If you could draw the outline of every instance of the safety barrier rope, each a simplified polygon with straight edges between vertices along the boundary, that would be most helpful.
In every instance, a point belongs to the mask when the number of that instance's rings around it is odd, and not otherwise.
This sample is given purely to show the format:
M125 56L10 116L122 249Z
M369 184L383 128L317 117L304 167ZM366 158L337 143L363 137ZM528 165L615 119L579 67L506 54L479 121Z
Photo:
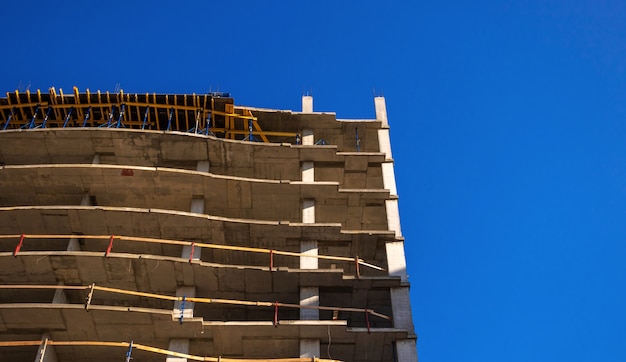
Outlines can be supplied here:
M214 357L200 356L183 353L136 343L134 341L128 342L92 341L58 341L47 339L42 340L28 341L0 341L0 347L42 346L40 345L51 346L60 346L79 347L87 346L104 347L112 347L129 348L125 355L128 361L133 349L169 356L184 358L196 361L227 362L342 362L338 360L324 359L314 357L310 358L279 358L273 359L269 358L261 359L239 359L219 357Z
M0 235L0 239L15 238L19 240L14 251L13 255L17 256L23 246L25 239L66 239L75 238L108 240L109 242L104 254L108 257L112 250L114 240L134 242L156 243L161 244L186 246L190 246L189 262L193 261L194 248L197 247L235 251L269 254L269 264L270 270L274 270L274 256L279 255L295 257L302 257L336 261L353 262L355 263L357 277L361 276L359 266L363 266L380 271L385 271L384 268L366 262L358 257L348 257L324 255L315 255L271 249L216 244L166 239L112 235L84 235L62 234L8 234L6 235Z
M93 297L94 291L98 291L135 296L165 300L185 302L191 302L207 304L223 304L247 306L268 307L273 307L275 310L274 325L278 324L277 315L278 307L302 309L311 309L331 311L356 312L366 314L366 320L369 328L369 314L387 320L393 320L388 316L367 308L338 307L334 306L311 306L287 303L256 301L250 301L230 299L214 298L189 297L185 296L175 296L153 293L135 291L123 289L99 286L94 283L86 286L54 285L30 285L26 284L18 285L0 285L0 289L57 289L80 290L89 290L85 305L85 309L89 309Z

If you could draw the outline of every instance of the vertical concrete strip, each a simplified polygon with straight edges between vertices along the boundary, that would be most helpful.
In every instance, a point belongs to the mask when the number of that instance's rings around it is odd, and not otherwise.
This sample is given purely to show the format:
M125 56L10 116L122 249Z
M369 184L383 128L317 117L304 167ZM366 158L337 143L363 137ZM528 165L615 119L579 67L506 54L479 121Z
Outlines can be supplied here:
M396 349L398 360L400 362L417 362L418 360L416 345L416 339L405 339L403 340L396 340Z
M197 168L196 170L200 172L209 172L209 161L207 160L203 161L198 161L197 164Z
M394 166L393 162L385 162L381 164L382 169L383 181L383 185L385 189L389 190L391 196L397 196L397 191L395 177Z
M189 354L189 347L190 343L189 339L171 339L169 343L168 350L181 353ZM180 357L176 357L169 355L166 358L166 362L186 362L187 358Z
M57 362L58 360L53 346L47 345L44 343L42 343L39 348L36 355L35 362ZM48 333L43 333L41 340L44 341L51 338Z
M300 358L307 358L320 357L320 339L300 339Z
M302 113L313 113L313 96L302 96ZM309 129L303 129L302 133L302 145L314 145L315 141L314 140L314 135L313 130Z
M300 339L300 357L320 357L320 339ZM305 306L319 306L319 287L300 287L300 305ZM303 200L302 205L302 223L315 223L315 200ZM314 255L318 255L318 248L317 241L301 240L301 252L307 254ZM314 309L300 308L300 320L319 320L319 310ZM303 269L318 269L318 258L300 257L300 267ZM303 165L303 182L304 180L304 167Z
M380 152L384 153L386 161L391 161L393 160L392 156L390 138L389 130L388 128L386 129L380 129L377 131L379 144L379 148Z
M386 128L389 126L387 117L386 104L385 98L381 96L379 96L374 98L375 104L376 120L381 122L382 128Z
M304 199L302 202L302 222L305 223L315 223L315 200L309 199Z
M190 212L198 214L204 214L205 201L203 197L199 197L195 198L192 198L190 208ZM192 249L191 245L184 245L181 255L181 258L189 259ZM193 248L193 253L192 260L201 260L201 247L195 246Z
M53 297L52 303L55 304L68 304L68 299L64 289L56 289L54 294ZM62 281L57 285L63 285Z
M314 140L314 134L313 130L309 129L303 129L302 140L302 145L314 145L315 141Z
M313 97L311 96L303 96L302 99L302 112L305 113L312 113L313 111Z
M385 204L388 222L388 229L395 232L396 237L401 237L402 235L400 223L399 209L398 204L398 199L393 199L391 200L385 200Z
M412 319L404 245L404 240L387 241L386 246L387 263L390 276L396 276L400 277L405 286L390 288L394 327L408 331L411 337L414 332ZM383 187L389 191L391 198L385 201L389 230L393 230L397 239L402 236L397 195L397 191L392 154L388 120L385 101L385 97L375 97L376 120L381 122L381 129L378 130L379 150L385 154L385 160L382 164ZM396 351L399 362L417 362L416 341L413 337L406 339L396 340Z
M314 162L306 161L308 162L303 162L301 167L302 179L303 182L312 183L315 181L314 166Z
M300 305L305 306L319 306L319 287L300 287ZM319 309L300 308L300 320L319 320Z
M406 261L404 249L404 243L401 241L388 241L385 245L387 257L388 269L390 276L399 276L403 282L407 282Z
M174 306L172 313L174 318L178 320L182 315L183 319L188 318L192 318L193 316L194 302L186 301L185 299L183 308L183 301L175 301ZM182 287L178 287L176 291L176 297L194 298L196 294L196 290L194 286L184 286Z

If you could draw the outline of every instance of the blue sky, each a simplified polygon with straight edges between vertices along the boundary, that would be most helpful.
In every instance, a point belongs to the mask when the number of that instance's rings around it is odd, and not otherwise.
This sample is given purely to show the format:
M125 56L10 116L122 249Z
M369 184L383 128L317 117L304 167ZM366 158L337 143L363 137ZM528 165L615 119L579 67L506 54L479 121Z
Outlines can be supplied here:
M0 82L2 92L31 84L31 89L55 87L113 91L118 83L127 92L204 92L217 89L233 93L237 104L299 110L301 94L312 90L317 111L336 111L339 118L373 118L373 93L386 95L412 291L411 295L421 361L553 361L623 360L626 337L626 242L626 21L626 4L618 1L386 1L319 1L146 2L108 1L9 2L3 5L1 25L4 41Z

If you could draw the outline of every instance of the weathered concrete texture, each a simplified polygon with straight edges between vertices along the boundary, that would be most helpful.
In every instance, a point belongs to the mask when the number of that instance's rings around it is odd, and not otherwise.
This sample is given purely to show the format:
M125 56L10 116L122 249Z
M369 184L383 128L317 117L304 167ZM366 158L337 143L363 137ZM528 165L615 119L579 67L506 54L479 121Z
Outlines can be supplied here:
M291 144L270 144L219 139L214 137L175 132L169 133L123 129L107 129L74 128L65 130L53 129L38 129L27 132L15 131L7 131L0 133L0 164L16 165L23 164L107 164L178 168L208 172L209 166L212 173L242 177L281 180L299 180L298 162L311 161L330 163L341 169L344 162L336 145L321 146L314 143L320 140L315 138L312 129L304 130L302 136L302 146ZM372 167L380 167L380 159L363 149L355 157L367 158ZM344 151L356 151L352 147ZM101 147L103 143L107 144L106 148ZM29 145L27 149L23 145Z
M312 96L302 98L302 112L235 107L221 98L215 98L220 110L254 116L260 129L290 134L268 136L273 143L251 142L224 138L217 129L232 120L240 126L242 121L220 113L213 116L216 137L182 132L143 131L131 128L58 128L0 131L0 233L11 237L0 237L0 284L48 285L54 288L21 289L13 287L0 292L0 340L39 340L45 331L53 341L130 341L193 355L232 358L256 358L317 357L359 362L417 362L416 339L413 329L406 264L385 99L375 97L376 119L338 120L333 113L314 112ZM61 346L48 349L43 362L86 360L93 362L119 360L125 352L117 348ZM0 360L39 360L36 346L0 348ZM131 356L136 360L182 362L185 357L157 355L138 350ZM96 289L87 299L90 285L128 290L131 294ZM367 308L392 318L388 319L345 308ZM175 121L186 116L194 111L181 109L175 112ZM96 106L94 117L104 117L109 109ZM128 117L138 117L141 107L131 106ZM154 95L163 105L168 95ZM357 259L381 268L357 264ZM161 294L162 298L136 292ZM321 310L301 307L330 307ZM178 97L186 103L191 97Z

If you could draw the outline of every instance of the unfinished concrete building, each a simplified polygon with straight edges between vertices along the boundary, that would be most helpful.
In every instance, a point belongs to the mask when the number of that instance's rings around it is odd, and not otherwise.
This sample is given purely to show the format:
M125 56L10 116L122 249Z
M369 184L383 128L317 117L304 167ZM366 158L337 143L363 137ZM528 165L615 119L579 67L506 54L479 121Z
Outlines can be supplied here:
M303 96L301 113L236 106L229 94L129 94L73 91L71 95L52 88L47 92L13 92L0 99L0 360L5 361L255 361L417 361L416 342L412 321L385 100L375 97L376 119L354 120L337 119L334 113L313 112L313 97Z

